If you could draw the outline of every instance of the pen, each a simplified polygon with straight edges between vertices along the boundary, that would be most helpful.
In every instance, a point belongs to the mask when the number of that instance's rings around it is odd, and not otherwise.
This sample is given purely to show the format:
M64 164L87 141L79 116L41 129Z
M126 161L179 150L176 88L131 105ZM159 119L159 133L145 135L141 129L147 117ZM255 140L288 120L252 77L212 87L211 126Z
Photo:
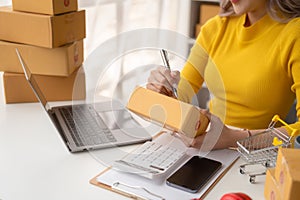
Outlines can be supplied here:
M165 49L161 49L160 51L161 55L164 65L167 69L171 70L169 62L168 53ZM176 98L178 98L178 95L176 87L175 88L173 84L172 89L172 90Z

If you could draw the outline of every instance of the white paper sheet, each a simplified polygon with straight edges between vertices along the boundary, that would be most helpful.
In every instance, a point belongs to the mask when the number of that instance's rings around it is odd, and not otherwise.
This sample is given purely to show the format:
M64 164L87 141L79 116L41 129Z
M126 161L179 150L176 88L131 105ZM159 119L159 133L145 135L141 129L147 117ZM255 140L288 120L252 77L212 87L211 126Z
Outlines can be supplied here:
M201 190L194 194L183 191L166 185L166 177L160 177L156 179L148 179L140 176L136 174L125 173L114 169L111 169L99 176L97 179L98 182L111 186L112 186L116 183L120 183L114 187L112 189L117 189L127 193L141 197L145 199L160 199L150 194L144 190L136 187L141 187L162 197L167 200L181 200L188 199L197 198L201 197L233 162L239 157L239 153L236 151L227 149L221 150L216 150L209 152L203 152L199 153L199 151L191 149L187 149L190 155L197 155L202 156L216 160L222 162L222 167L210 180ZM159 142L164 142L168 143L175 138L169 134L163 134L156 139L161 141ZM177 169L175 168L171 174ZM178 138L174 140L179 140Z

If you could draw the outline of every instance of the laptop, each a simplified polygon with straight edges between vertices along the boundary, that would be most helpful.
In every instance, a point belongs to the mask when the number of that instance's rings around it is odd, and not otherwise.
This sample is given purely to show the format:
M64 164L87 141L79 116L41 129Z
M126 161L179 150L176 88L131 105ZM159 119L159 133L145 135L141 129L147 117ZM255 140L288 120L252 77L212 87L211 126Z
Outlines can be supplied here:
M39 87L34 77L25 63L18 49L16 49L17 56L21 64L26 78L37 98L44 108L66 145L70 152L80 152L90 150L113 147L141 143L152 139L152 138L148 131L143 127L132 117L130 113L121 102L114 100L92 104L78 104L50 107L45 97Z

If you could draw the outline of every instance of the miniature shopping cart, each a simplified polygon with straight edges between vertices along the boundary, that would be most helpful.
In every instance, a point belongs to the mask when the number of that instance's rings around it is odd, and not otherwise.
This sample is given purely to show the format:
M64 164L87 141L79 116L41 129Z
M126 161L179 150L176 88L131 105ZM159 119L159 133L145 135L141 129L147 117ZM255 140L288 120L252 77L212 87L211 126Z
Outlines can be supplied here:
M240 166L240 173L245 175L246 171L246 167L253 165L262 165L266 168L275 167L276 163L278 148L287 148L293 146L293 138L298 134L298 130L294 129L287 124L282 120L280 119L278 115L275 115L270 123L268 128L264 131L258 134L249 137L244 139L237 142L238 148L239 153L240 151L241 157L248 163ZM278 121L287 127L292 131L290 135L286 135L277 129L275 129L275 126ZM267 174L265 169L264 172L249 174L251 184L256 182L254 177Z

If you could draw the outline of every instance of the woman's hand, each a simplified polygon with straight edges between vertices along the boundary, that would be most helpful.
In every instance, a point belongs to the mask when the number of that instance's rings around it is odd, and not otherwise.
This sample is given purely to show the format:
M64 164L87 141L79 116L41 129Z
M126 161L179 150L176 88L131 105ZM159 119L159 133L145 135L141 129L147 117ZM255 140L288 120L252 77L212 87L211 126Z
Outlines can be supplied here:
M180 72L178 71L171 71L165 67L161 66L159 66L154 70L152 70L148 79L147 88L148 89L152 90L165 95L176 98L175 97L175 95L173 93L172 89L173 87L177 87L178 84L180 79Z
M223 124L223 123L220 119L220 118L212 114L205 110L204 114L207 115L210 120L210 125L209 130L205 133L197 137L192 141L190 146L196 148L200 149L204 151L209 151L213 149L222 149L230 147L236 147L236 142L241 139L248 137L248 133L244 130L240 130L232 129Z

